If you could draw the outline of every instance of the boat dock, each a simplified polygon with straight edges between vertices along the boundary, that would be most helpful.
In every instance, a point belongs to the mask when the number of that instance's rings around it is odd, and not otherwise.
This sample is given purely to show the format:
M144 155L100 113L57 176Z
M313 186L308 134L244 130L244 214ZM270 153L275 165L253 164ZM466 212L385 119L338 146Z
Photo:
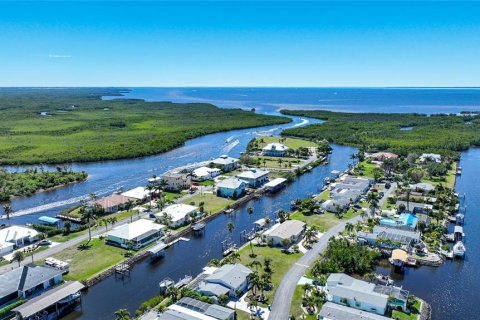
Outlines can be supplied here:
M162 242L159 242L159 243L147 250L152 260L162 257L164 257L165 253L165 249L169 246L168 245Z

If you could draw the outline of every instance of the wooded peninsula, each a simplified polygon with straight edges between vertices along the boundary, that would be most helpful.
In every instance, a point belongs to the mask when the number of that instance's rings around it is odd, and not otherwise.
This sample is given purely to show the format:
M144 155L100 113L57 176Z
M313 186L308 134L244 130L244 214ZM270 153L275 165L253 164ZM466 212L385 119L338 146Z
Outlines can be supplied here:
M102 100L102 96L120 96L122 89L98 88L57 88L53 89L33 88L0 88L0 164L44 164L93 161L132 158L162 153L182 145L186 140L207 134L235 129L278 124L291 122L291 118L262 115L239 109L222 109L210 104L197 103L146 102L142 100L130 100L124 99Z

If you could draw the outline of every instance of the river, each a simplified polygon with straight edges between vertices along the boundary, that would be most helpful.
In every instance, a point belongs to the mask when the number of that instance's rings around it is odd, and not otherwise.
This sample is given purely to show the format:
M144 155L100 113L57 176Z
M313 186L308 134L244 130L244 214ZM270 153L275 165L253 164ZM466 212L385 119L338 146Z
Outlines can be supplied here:
M252 201L241 208L232 217L220 216L208 223L204 237L195 237L186 243L182 241L168 249L166 258L153 265L145 261L136 265L129 280L124 281L110 277L89 289L84 296L82 310L69 316L68 319L111 319L114 311L120 308L126 308L133 312L140 303L158 293L158 282L167 276L177 280L187 274L196 276L210 259L221 256L220 242L228 236L226 225L231 218L236 227L233 233L234 240L239 241L239 231L251 228L254 220L267 216L274 217L275 212L281 208L288 209L291 200L308 196L318 192L324 178L333 170L342 170L347 167L350 154L355 152L354 148L333 145L334 151L327 166L321 166L302 176L278 194ZM125 98L144 98L148 100L186 102L209 102L224 107L256 108L257 113L278 114L278 108L320 108L332 110L360 112L416 112L420 110L425 113L452 112L480 109L480 90L474 89L353 89L331 88L320 89L224 88L135 88ZM90 174L86 182L12 201L16 213L30 214L12 218L12 223L22 224L35 220L42 215L53 215L79 201L81 197L93 192L100 196L110 193L120 187L127 189L145 184L146 179L175 167L212 158L225 153L237 157L245 148L249 140L257 134L266 131L276 134L285 128L319 122L311 119L293 117L294 122L289 124L251 129L236 130L208 135L187 141L184 146L163 154L144 158L73 165L72 170L84 170ZM462 154L463 176L457 180L457 192L466 192L468 209L465 226L467 238L467 260L448 262L440 268L425 267L409 270L403 279L398 279L404 288L432 303L434 319L452 319L461 314L463 319L476 319L480 311L480 306L475 304L474 295L478 289L480 264L477 241L480 235L475 235L474 230L479 222L474 217L480 206L480 188L475 181L479 173L480 149L472 149ZM254 213L250 216L245 212L248 206L254 207ZM388 274L389 269L378 269Z

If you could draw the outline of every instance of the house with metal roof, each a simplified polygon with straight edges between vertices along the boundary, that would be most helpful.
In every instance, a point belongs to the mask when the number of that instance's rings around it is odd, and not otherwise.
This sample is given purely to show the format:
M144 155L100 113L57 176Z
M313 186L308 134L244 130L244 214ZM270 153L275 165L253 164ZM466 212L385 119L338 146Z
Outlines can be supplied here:
M140 219L131 223L122 225L115 228L107 233L107 243L113 245L125 248L139 249L153 242L162 237L165 226L146 219Z
M349 208L350 202L351 204L350 198L344 197L340 197L342 198L335 199L331 199L327 200L320 205L321 209L322 209L329 212L336 213L340 211L338 210L346 210Z
M150 197L151 192L147 189L143 187L140 186L122 193L121 195L122 195L131 199L133 199L137 201L141 201Z
M206 303L198 300L187 297L184 297L174 304L170 306L167 311L160 315L159 320L187 319L198 320L233 320L235 317L235 311L231 309L219 305Z
M246 188L247 184L244 181L237 178L230 178L223 180L218 183L216 188L217 196L236 199L244 195L245 193Z
M289 148L283 144L279 143L270 143L263 147L262 150L262 154L266 156L282 157L286 155L287 151Z
M322 307L319 313L318 318L320 320L374 320L387 320L391 319L384 316L368 312L361 310L348 307L343 305L337 304L330 302L326 302Z
M229 172L235 170L237 167L239 163L239 159L230 157L227 155L221 155L220 157L211 161L211 162L215 167L219 168L225 172Z
M409 187L410 190L424 193L428 193L434 190L435 190L435 186L429 183L418 183L414 184L410 184Z
M203 166L192 171L193 180L198 181L211 180L220 175L221 173L221 169L217 168L211 168Z
M235 264L228 264L224 265L205 278L199 286L199 292L204 295L211 296L227 295L231 297L236 297L238 292L245 292L248 285L248 276L253 271L239 263Z
M442 158L440 154L427 153L423 153L419 158L419 160L421 163L425 163L429 161L433 162L440 163Z
M389 227L381 226L374 226L372 233L366 233L361 231L357 232L357 238L364 241L373 246L381 242L385 244L385 240L388 240L393 243L387 246L398 247L397 242L400 246L403 245L410 246L416 243L419 243L421 235L420 232Z
M12 252L16 248L31 244L38 240L38 232L34 229L21 226L14 225L6 228L0 229L0 256L3 256Z
M297 242L301 237L307 225L303 222L298 220L287 220L280 224L275 225L271 229L267 230L264 234L268 243L272 243L273 246L281 245L284 240L289 240L291 244Z
M329 276L325 287L327 291L327 300L337 304L348 306L357 309L362 310L380 315L384 315L387 309L388 300L389 296L375 291L375 284L359 280L342 273L334 273Z
M20 297L26 298L43 291L47 290L61 282L63 271L52 267L41 265L29 264L24 266L19 267L0 276L0 306L10 302Z
M156 217L161 219L165 215L171 216L171 224L170 226L175 228L183 225L187 223L190 219L190 214L196 214L199 210L199 208L195 206L180 203L176 204L173 204L165 208L159 213L155 214Z
M257 188L262 186L263 185L268 181L268 177L269 171L262 170L258 169L249 169L251 170L244 171L237 175L236 177L241 180L247 183L249 187L253 188Z
M413 202L409 201L408 203L405 201L400 201L400 200L396 202L395 206L398 210L401 206L404 206L406 211L416 214L422 213L423 214L427 214L430 212L429 211L433 210L433 205L424 203Z

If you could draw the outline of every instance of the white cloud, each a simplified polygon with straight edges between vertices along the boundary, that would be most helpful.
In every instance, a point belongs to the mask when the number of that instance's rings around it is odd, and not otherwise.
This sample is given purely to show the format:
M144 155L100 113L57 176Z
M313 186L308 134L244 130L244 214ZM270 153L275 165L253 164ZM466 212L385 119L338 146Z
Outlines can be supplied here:
M70 55L53 54L52 54L50 54L49 53L48 58L58 59L59 57L60 59L65 58L72 58L72 56Z

